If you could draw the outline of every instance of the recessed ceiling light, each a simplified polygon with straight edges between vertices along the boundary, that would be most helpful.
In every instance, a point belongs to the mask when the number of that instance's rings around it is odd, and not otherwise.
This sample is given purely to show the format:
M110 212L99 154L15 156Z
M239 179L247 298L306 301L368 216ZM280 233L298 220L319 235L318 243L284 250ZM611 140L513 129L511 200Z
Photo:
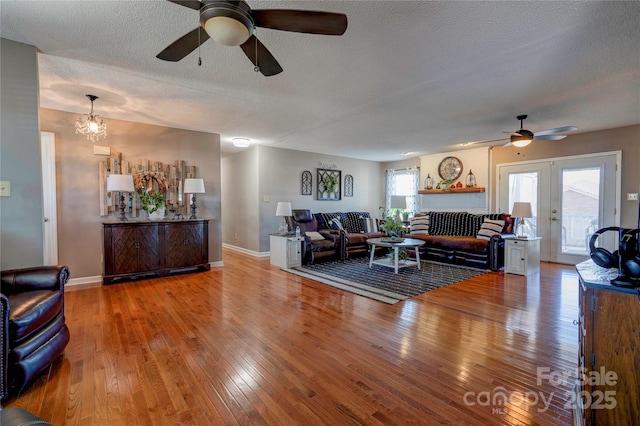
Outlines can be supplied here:
M249 146L250 144L250 140L249 138L245 138L237 137L239 138L234 138L232 139L234 147L240 147L244 148Z

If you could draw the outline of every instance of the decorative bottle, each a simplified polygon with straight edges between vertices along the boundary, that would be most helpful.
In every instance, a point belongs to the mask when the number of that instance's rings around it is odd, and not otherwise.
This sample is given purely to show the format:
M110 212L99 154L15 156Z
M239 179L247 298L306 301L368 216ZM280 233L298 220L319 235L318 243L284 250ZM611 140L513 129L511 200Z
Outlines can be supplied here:
M298 225L296 228L295 234L296 238L299 238L301 234L300 228Z
M466 178L466 187L471 188L476 187L477 183L475 175L472 173L471 168Z
M428 174L425 180L425 189L433 189L433 187L434 183L433 178L430 177L430 174Z

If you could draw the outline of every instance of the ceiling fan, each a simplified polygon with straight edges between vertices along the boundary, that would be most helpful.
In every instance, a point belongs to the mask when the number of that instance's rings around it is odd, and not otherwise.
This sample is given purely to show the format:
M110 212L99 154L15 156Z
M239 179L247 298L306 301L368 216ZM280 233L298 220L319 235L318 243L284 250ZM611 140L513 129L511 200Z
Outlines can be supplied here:
M523 121L529 116L525 115L520 115L516 117L520 122L521 127L517 132L507 131L503 131L503 133L510 134L509 142L503 146L509 146L513 145L519 147L523 147L529 145L534 140L559 140L564 139L567 135L560 134L577 130L577 127L573 126L567 126L549 129L533 133L530 131L523 128ZM502 139L498 139L483 141L473 142L467 143L469 144L486 143L507 140L507 138L503 138Z
M265 76L273 76L283 71L274 57L253 33L256 27L295 32L326 35L343 35L347 27L347 18L345 14L327 12L283 9L268 9L252 10L245 1L195 0L167 0L173 3L199 11L201 25L178 39L157 55L159 59L176 62L182 59L210 38L225 46L239 46L254 65L256 72L260 72Z

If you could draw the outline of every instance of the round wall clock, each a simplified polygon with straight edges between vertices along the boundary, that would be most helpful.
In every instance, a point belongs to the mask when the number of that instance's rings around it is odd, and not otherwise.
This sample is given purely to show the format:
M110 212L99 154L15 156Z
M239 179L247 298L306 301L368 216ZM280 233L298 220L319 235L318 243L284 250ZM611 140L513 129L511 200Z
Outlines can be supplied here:
M451 156L444 158L440 163L438 167L438 172L440 176L443 180L449 180L453 181L459 178L462 172L463 168L461 161L458 158Z

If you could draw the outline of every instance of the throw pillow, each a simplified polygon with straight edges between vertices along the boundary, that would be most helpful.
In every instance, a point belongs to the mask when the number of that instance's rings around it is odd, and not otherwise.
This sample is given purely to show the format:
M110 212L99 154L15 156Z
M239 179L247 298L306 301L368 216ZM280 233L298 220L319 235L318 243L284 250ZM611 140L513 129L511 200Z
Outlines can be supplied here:
M422 216L416 216L410 219L410 234L424 234L429 235L430 215L424 215Z
M318 232L312 231L308 231L304 233L307 236L312 240L322 240L326 239Z
M339 218L332 218L328 223L331 227L333 229L343 230L344 232L344 228Z
M493 235L499 235L504 227L506 221L502 220L485 219L481 226L476 238L486 240L490 240Z
M344 218L341 218L345 229L348 233L357 233L364 232L363 224L362 219L370 217L369 212L346 212ZM346 221L344 220L346 217Z
M363 232L370 233L378 233L379 231L377 220L374 218L367 217L360 219L363 223Z

